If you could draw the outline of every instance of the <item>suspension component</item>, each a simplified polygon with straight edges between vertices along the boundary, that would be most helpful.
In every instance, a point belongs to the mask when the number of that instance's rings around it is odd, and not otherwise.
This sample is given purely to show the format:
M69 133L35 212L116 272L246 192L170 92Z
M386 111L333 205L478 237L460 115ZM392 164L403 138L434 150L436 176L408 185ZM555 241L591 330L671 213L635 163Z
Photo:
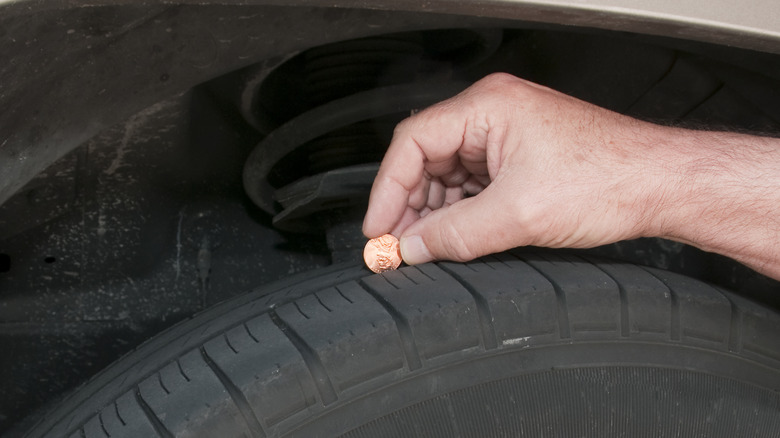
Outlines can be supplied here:
M327 227L344 218L335 212L363 208L380 161L395 125L413 110L426 107L455 95L472 83L463 71L486 58L496 50L501 40L501 31L488 30L456 30L419 32L343 42L312 49L295 56L265 77L255 94L244 92L244 96L254 95L254 106L242 105L244 115L253 126L271 127L270 132L251 152L244 167L243 179L246 192L255 204L271 215L277 228L293 231L316 231Z

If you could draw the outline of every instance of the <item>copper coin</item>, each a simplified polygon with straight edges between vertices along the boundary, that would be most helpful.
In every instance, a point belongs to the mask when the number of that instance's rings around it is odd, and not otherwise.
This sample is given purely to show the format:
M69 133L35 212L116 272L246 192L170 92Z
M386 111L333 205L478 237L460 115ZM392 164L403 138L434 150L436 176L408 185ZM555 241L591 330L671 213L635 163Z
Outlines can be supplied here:
M364 260L368 268L375 273L379 273L397 269L400 265L402 259L400 252L399 241L395 236L388 234L383 235L383 236L369 240L365 247L363 252Z

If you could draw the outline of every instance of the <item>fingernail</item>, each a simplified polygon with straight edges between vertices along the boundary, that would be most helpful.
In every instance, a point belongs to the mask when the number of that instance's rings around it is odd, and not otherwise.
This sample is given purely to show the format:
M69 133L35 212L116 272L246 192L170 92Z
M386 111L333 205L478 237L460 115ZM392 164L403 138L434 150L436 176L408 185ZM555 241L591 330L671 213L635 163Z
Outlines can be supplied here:
M400 246L401 254L404 262L410 265L424 263L433 260L433 258L421 237L416 235L401 238Z

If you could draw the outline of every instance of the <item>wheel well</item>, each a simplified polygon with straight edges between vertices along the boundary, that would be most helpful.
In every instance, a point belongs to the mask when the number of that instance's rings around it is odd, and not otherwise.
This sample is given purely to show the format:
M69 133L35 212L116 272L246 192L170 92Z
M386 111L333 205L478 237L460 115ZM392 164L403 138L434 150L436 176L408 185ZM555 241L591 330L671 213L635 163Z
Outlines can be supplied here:
M255 18L244 9L224 6L166 6L154 7L104 6L81 12L50 10L12 23L7 33L25 36L22 26L47 29L36 37L45 54L29 62L27 76L10 82L8 98L19 102L3 119L17 128L7 138L3 197L9 198L0 208L0 340L15 352L2 360L9 377L0 383L9 396L0 407L0 428L57 394L73 387L159 330L216 303L266 283L341 260L352 260L362 240L358 230L366 193L364 185L354 190L355 175L336 174L351 187L314 199L300 195L302 187L331 187L319 180L352 166L369 165L379 158L394 122L412 107L342 126L348 132L323 132L299 144L279 159L268 212L246 197L242 171L253 150L283 125L332 101L386 85L413 84L423 76L470 82L493 71L508 71L609 108L656 122L777 134L780 123L780 56L659 37L452 15L431 15L402 12L257 6ZM344 53L347 45L393 35L417 41L444 29L475 33L484 50L498 33L501 40L476 62L452 67L469 53L419 46L441 57L427 56L411 73L389 61L372 72L370 84L359 90L322 81L325 98L302 105L305 56L315 50ZM727 259L667 241L644 239L592 250L597 254L680 272L740 291L777 308L777 284ZM329 140L358 132L370 153L355 144L335 153ZM291 192L297 228L277 219L288 208L274 203ZM265 116L257 117L259 104L266 105ZM268 121L268 113L285 117Z

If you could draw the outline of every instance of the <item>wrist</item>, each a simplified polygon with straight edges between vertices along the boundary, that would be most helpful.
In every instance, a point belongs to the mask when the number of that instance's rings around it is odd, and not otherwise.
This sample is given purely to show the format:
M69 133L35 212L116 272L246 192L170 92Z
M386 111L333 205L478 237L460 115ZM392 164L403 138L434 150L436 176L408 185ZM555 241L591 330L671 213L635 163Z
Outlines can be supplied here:
M756 269L765 270L763 266L776 262L778 257L773 248L777 242L780 224L780 173L776 168L780 158L780 140L729 133L695 131L660 127L652 164L659 178L655 185L654 198L648 208L650 218L644 235L665 238L693 245L706 251L716 252L736 259Z
M627 170L625 186L630 189L629 206L623 213L623 222L631 225L627 229L632 233L626 238L659 237L680 240L681 229L680 225L684 222L683 218L693 213L686 211L690 206L686 201L696 189L691 183L692 174L687 168L686 161L692 159L688 135L690 131L666 127L638 121L626 133L625 142L628 146L624 151L631 151L623 164Z
M722 231L718 217L732 215L734 198L740 195L734 192L744 178L736 175L739 171L729 155L728 149L718 133L661 127L655 149L654 159L651 164L655 169L658 180L654 186L654 203L650 209L654 214L650 222L649 235L692 244L706 250L712 250L709 236Z
M705 180L711 176L701 173L701 165L708 154L706 150L698 148L699 144L692 131L659 126L654 128L654 134L651 138L652 146L644 163L646 171L651 179L646 185L648 199L644 209L646 217L642 237L658 237L690 243L696 239L688 228L688 223L692 218L701 214L701 207L696 201L709 184Z

